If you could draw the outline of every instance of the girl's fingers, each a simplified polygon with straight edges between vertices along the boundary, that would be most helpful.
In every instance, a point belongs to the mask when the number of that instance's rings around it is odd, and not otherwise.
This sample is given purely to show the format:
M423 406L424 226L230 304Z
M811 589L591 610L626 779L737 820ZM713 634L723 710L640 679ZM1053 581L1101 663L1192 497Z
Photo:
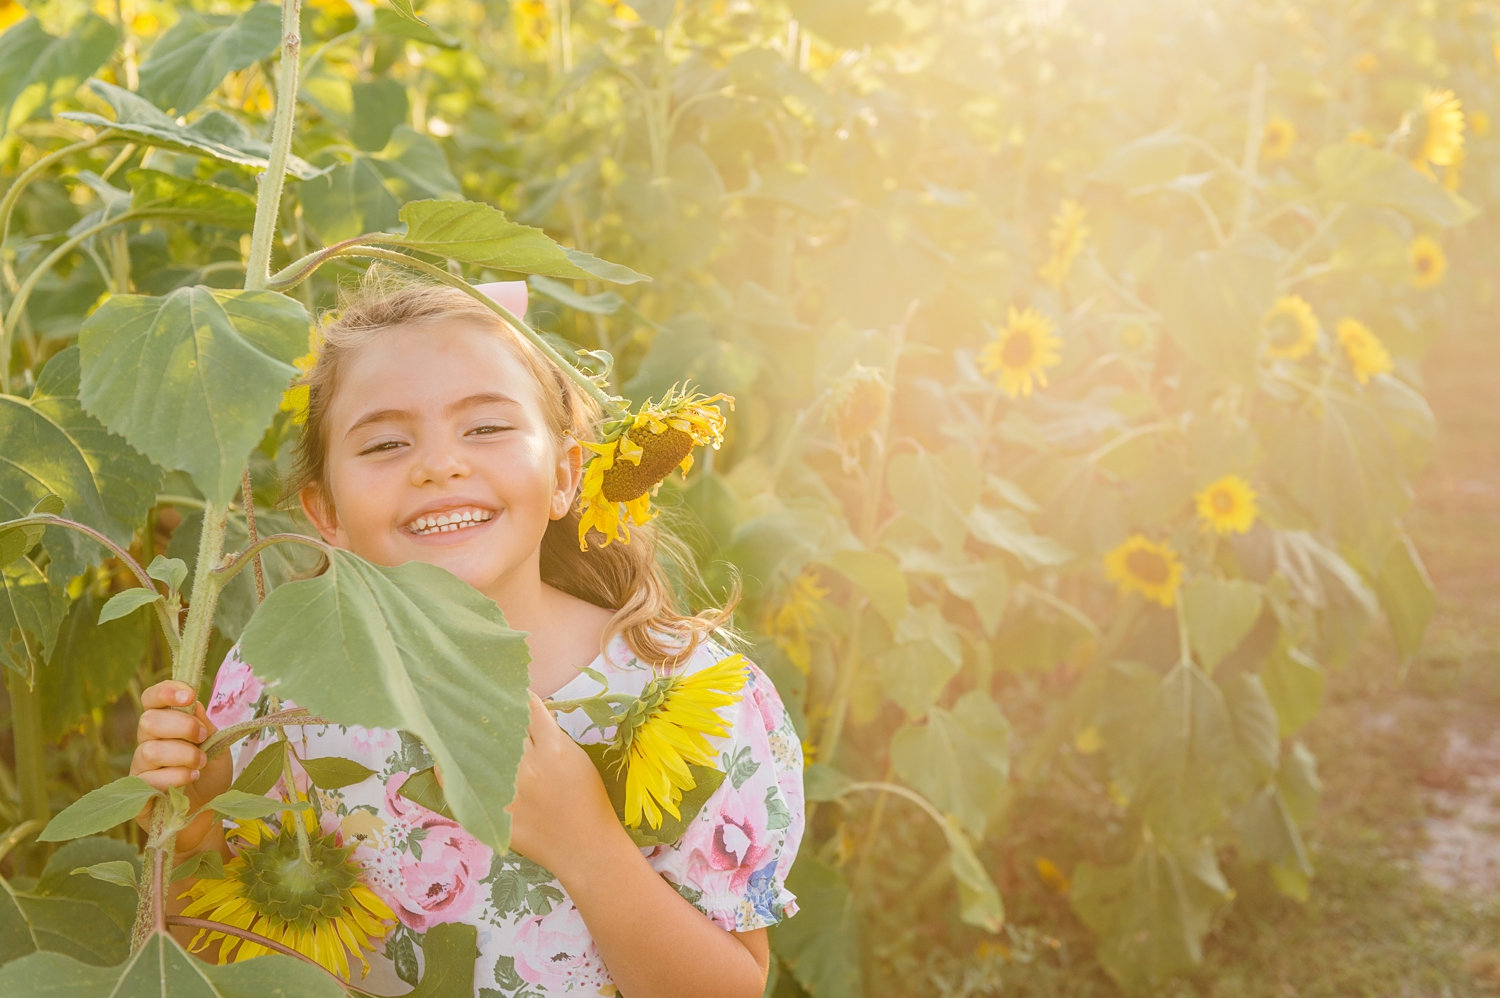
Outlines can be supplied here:
M543 701L533 692L529 692L530 700L529 704L530 714L528 725L528 738L533 742L539 741L547 736L549 727L555 726L555 722Z
M207 764L207 756L194 744L176 740L158 739L142 743L136 750L135 760L142 764L143 769L147 767L153 770L167 769L178 767L190 770L200 769Z
M211 729L205 715L189 714L177 710L161 709L148 709L142 713L138 721L137 738L138 744L160 739L180 740L196 744L206 738Z
M176 707L185 707L195 700L195 691L187 684L172 680L166 680L153 685L142 692L142 708L153 709Z

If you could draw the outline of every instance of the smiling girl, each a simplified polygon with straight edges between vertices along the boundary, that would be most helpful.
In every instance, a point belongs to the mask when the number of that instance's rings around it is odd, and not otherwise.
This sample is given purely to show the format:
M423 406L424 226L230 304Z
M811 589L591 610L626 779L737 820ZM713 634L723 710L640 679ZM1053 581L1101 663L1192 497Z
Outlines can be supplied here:
M408 777L432 764L420 742L398 731L324 725L301 728L298 756L353 758L374 772L360 783L320 793L320 830L353 847L362 882L394 913L360 988L393 995L421 971L421 934L437 924L462 921L478 928L475 995L759 996L770 960L765 929L797 911L785 883L804 825L800 743L773 687L760 670L713 639L726 613L683 614L656 557L662 539L651 524L636 529L629 544L578 544L583 446L598 431L599 406L525 339L460 290L371 277L323 330L324 346L308 377L309 405L292 485L307 516L326 541L384 566L419 561L443 567L496 602L511 628L527 633L533 709L512 811L512 853L496 856L453 821L399 794ZM552 716L542 698L571 699L607 692L639 694L654 677L668 673L688 679L709 669L744 676L738 702L722 711L726 735L711 740L727 777L674 844L645 849L635 846L613 809L598 772L579 743L602 738L580 710ZM209 762L198 746L214 729L273 710L261 683L236 652L229 653L206 710L181 683L163 682L145 691L132 772L157 787L184 786L195 805L223 792L264 743L252 737ZM222 823L209 812L178 836L179 860L207 849L232 857Z

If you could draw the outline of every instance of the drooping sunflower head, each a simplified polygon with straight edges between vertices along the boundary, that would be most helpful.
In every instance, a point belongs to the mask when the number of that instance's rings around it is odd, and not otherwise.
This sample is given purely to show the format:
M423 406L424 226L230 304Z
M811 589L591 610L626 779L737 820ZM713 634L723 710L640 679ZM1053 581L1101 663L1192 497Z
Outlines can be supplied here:
M1422 133L1421 140L1413 159L1413 165L1430 175L1430 165L1451 166L1462 149L1464 140L1465 118L1461 102L1451 90L1434 90L1426 94L1423 101L1422 118L1418 125Z
M660 402L648 401L637 410L606 426L601 442L582 444L593 453L585 470L579 501L583 510L579 525L579 547L586 552L590 530L598 531L600 547L615 541L629 543L628 523L642 525L653 517L650 501L660 483L676 468L685 475L693 465L692 449L702 445L717 450L722 444L726 420L719 407L720 402L733 408L734 398L724 395L705 396L685 388L673 388Z
M1437 241L1426 235L1418 235L1409 246L1408 255L1413 269L1412 284L1420 288L1427 288L1439 284L1443 279L1447 265L1446 257L1441 245Z
M1279 298L1262 319L1262 329L1266 352L1270 357L1278 359L1297 360L1309 354L1316 346L1318 334L1318 323L1310 304L1298 295L1287 295Z
M189 899L183 916L222 922L295 950L348 981L351 955L368 971L364 950L374 950L373 941L384 936L396 918L387 905L359 880L360 869L349 860L352 847L338 845L336 835L309 835L309 855L303 857L292 821L285 821L279 833L260 820L242 825L236 837L245 844L239 854L224 866L224 879L198 879L182 897ZM220 963L239 962L272 951L258 942L215 930L203 929L191 940L190 951L199 952L218 939Z
M1295 125L1287 118L1280 116L1272 116L1263 127L1260 153L1265 162L1279 162L1287 159L1296 141L1297 133Z
M884 371L856 363L830 390L827 417L840 443L846 445L854 442L875 427L885 410L890 394Z
M1030 396L1034 384L1046 387L1045 369L1060 362L1058 350L1062 342L1052 334L1052 324L1048 318L1031 306L1019 311L1013 306L1009 308L1007 325L979 353L980 370L986 375L997 375L996 384L1012 398Z
M1168 608L1174 605L1183 575L1183 565L1169 544L1153 542L1142 534L1136 533L1105 556L1104 565L1107 579L1116 583L1121 593L1138 592L1148 599Z
M1354 374L1360 384L1368 384L1372 376L1390 373L1394 368L1391 356L1383 344L1366 325L1353 318L1347 317L1338 322L1336 329L1338 341L1351 365Z
M1247 532L1253 524L1258 512L1256 495L1248 483L1240 475L1228 474L1214 481L1196 494L1195 501L1201 529L1222 534Z
M740 692L748 678L748 664L742 654L731 655L708 667L689 674L669 674L655 678L645 687L640 698L616 720L616 732L609 754L614 765L625 769L625 823L638 829L643 820L654 829L661 827L664 811L679 819L682 794L698 784L689 766L712 766L715 751L708 739L725 737L731 725L718 712L740 700Z
M1053 288L1059 287L1081 249L1088 235L1088 230L1085 224L1086 212L1077 201L1064 200L1054 215L1049 234L1050 256L1038 273Z

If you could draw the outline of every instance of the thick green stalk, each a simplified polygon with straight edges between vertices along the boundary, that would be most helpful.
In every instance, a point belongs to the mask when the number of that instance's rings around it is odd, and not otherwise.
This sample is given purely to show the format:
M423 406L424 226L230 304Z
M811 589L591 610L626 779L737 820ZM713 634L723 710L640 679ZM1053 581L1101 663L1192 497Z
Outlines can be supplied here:
M44 823L50 818L45 775L39 692L34 689L17 673L7 670L6 679L12 710L12 727L21 810L20 816L23 821L38 820Z
M205 506L197 562L189 603L189 610L178 652L173 661L173 679L197 688L201 680L212 630L214 612L224 581L213 572L222 559L227 526L228 507L209 502Z
M261 178L258 203L247 264L245 287L249 291L265 288L269 280L271 256L294 127L301 41L299 30L301 0L282 0L282 47L275 94L276 105L267 169Z

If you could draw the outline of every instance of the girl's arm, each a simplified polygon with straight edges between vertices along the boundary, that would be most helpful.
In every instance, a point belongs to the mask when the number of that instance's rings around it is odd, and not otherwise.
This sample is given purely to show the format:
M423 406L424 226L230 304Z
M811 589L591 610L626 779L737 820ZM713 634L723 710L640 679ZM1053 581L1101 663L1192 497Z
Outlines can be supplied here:
M629 997L760 998L770 962L765 929L742 933L726 932L677 893L651 866L619 822L598 773L584 751L558 725L543 703L533 695L527 748L518 773L516 798L511 805L513 849L552 872L577 906L621 995Z

